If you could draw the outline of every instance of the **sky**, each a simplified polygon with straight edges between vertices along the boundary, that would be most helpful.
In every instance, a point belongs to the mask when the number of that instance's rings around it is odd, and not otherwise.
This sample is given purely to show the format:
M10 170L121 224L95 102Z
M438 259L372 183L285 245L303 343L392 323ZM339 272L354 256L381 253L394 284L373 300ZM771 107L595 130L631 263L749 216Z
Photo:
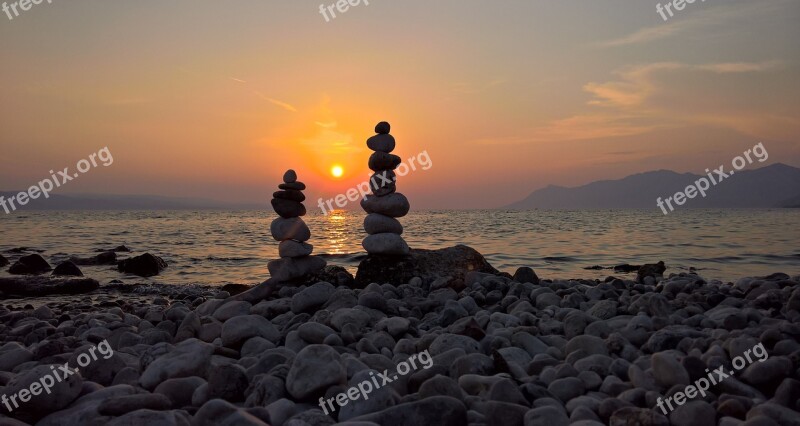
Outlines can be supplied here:
M34 6L12 20L0 12L0 190L21 190L107 146L114 164L94 169L57 189L56 193L141 194L207 198L231 202L266 203L289 167L307 184L308 205L343 192L368 178L366 141L378 121L389 121L398 144L395 153L406 160L426 152L432 166L411 171L398 181L398 190L410 198L412 209L492 208L512 203L549 184L572 186L659 169L698 173L725 163L761 141L769 152L769 165L778 162L800 167L800 0L711 0L689 4L665 22L656 10L657 1L605 0L510 0L501 2L470 0L369 0L327 19L320 12L320 3L302 0L55 1ZM345 170L341 178L330 175L334 164Z

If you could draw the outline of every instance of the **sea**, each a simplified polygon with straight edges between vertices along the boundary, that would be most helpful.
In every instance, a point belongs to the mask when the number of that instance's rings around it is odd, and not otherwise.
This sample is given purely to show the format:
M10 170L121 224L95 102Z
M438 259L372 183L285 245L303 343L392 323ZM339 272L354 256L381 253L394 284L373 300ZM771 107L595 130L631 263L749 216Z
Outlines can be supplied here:
M667 263L667 274L694 271L708 280L734 281L743 277L768 275L777 272L800 276L800 209L741 210L687 209L664 215L659 209L644 210L542 210L520 211L482 210L444 210L412 212L401 220L405 228L404 237L412 248L435 249L464 244L478 250L498 270L513 273L520 266L532 267L542 279L603 279L609 276L631 277L608 269L586 269L597 266L607 268L620 264ZM267 262L278 257L278 243L270 237L269 226L276 215L270 211L41 211L0 215L0 252L12 262L25 253L39 251L53 266L71 256L88 257L120 245L130 248L131 253L119 253L120 259L149 252L162 258L170 265L159 276L143 278L122 274L113 266L80 266L85 275L106 283L116 279L126 283L153 283L183 285L257 284L268 278ZM324 256L329 264L343 266L354 274L365 253L360 243L366 235L363 230L364 212L336 211L329 215L311 214L304 218L311 230L314 254ZM0 276L9 276L5 267Z

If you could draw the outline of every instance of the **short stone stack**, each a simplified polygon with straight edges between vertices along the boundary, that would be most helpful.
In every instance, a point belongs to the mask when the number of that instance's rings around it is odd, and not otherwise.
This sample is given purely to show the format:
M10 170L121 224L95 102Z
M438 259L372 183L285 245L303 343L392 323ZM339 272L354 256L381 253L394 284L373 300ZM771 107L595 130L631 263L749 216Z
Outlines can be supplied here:
M410 206L409 202L403 194L396 192L396 175L394 171L401 163L401 158L391 153L396 145L394 137L390 135L390 123L382 122L375 127L376 135L368 139L367 146L374 152L369 159L369 168L375 172L371 177L370 182L372 193L361 200L361 206L368 214L364 222L364 229L369 235L363 240L362 245L369 255L381 255L402 256L410 254L409 247L402 237L403 227L396 218L403 217L409 212Z
M306 215L306 209L302 202L306 199L302 191L306 188L305 184L297 180L297 174L292 170L288 170L283 177L284 183L278 186L280 190L274 193L271 202L274 210L280 216L271 223L270 230L273 238L279 242L279 259L269 262L268 267L272 279L279 281L290 281L317 272L326 266L326 260L312 255L313 245L306 243L311 235L309 228L300 217Z

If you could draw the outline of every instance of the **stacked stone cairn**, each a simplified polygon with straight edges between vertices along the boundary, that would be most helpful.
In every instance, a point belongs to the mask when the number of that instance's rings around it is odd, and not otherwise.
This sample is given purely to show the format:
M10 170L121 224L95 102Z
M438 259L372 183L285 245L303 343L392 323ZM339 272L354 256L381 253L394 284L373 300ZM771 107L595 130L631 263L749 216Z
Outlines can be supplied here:
M382 122L375 127L376 135L368 139L367 146L374 152L369 159L369 168L375 173L371 176L370 185L373 195L367 195L361 202L362 208L368 213L364 222L364 229L369 235L363 240L362 245L369 255L381 255L402 256L410 254L410 249L402 237L403 227L396 218L403 217L409 212L410 206L408 199L401 193L396 192L396 174L394 170L401 164L401 158L391 153L396 145L394 137L390 135L390 123Z
M288 170L283 177L284 183L279 185L280 190L274 193L271 203L276 213L280 216L271 223L270 230L273 238L279 242L279 259L269 262L268 267L272 279L279 281L289 281L317 272L326 266L326 260L312 255L313 245L306 243L311 235L309 228L300 217L306 215L306 209L302 202L306 199L302 191L306 188L305 184L297 180L297 176L294 170Z

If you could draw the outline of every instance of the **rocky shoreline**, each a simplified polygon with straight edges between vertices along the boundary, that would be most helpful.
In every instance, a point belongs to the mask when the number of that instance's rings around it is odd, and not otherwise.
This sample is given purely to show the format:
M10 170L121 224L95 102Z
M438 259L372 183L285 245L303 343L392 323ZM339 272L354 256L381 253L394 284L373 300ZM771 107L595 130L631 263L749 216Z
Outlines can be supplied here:
M51 365L75 364L75 356L106 340L115 353L107 359L98 358L48 394L39 395L10 412L0 404L0 425L265 425L407 425L654 425L800 425L800 341L800 277L781 274L724 283L685 273L631 280L611 277L603 281L539 279L530 268L521 268L513 275L493 271L479 272L471 260L459 271L446 255L431 261L426 270L435 274L379 280L375 276L392 271L378 261L363 266L362 280L330 265L321 274L290 285L276 285L264 297L248 298L243 288L108 285L87 293L3 300L0 309L0 393L11 395L30 384L33 372ZM397 364L425 350L434 358L432 368L414 371L342 410L325 415L318 398L330 398L357 384L367 372L395 371ZM657 401L675 394L720 365L730 371L732 359L761 342L769 355L709 389L705 398L695 398L664 415Z

